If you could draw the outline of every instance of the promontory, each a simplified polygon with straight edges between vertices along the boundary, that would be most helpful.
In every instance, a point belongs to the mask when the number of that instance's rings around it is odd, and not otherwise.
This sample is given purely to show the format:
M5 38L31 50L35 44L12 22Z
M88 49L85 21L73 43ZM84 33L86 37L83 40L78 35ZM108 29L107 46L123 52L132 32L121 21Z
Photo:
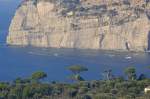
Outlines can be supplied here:
M7 44L12 45L30 46L43 47L66 48L89 49L115 50L132 51L148 51L150 48L150 0L24 0L18 7L9 27L9 33L7 37Z

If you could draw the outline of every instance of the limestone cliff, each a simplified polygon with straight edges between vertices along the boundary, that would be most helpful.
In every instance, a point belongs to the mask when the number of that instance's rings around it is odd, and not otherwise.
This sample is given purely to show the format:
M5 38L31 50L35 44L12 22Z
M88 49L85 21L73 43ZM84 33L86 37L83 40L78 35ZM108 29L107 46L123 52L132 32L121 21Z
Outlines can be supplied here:
M145 51L149 50L150 40L150 34L149 11L150 5L149 7L149 2L144 2L136 4L132 2L136 0L122 0L124 1L118 0L108 0L107 2L104 0L62 0L26 0L19 6L13 18L9 29L9 33L7 37L7 44L14 45L19 45L28 46L28 45L40 47L45 47L68 48L92 49L115 50L120 50L141 51Z

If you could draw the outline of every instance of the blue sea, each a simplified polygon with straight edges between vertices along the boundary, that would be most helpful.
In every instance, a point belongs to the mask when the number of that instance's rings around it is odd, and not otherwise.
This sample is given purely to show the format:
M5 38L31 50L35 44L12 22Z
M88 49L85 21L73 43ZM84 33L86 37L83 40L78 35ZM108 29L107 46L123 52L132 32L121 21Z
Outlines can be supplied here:
M68 82L68 76L71 75L71 72L67 70L67 67L71 65L82 65L88 67L89 71L82 73L82 75L85 79L90 80L104 79L103 78L102 74L105 70L112 69L114 75L119 76L124 76L124 69L128 67L129 66L135 66L137 70L137 74L143 73L149 76L150 69L148 69L148 66L150 66L150 54L146 53L136 53L120 52L108 51L92 50L88 50L66 49L44 48L27 47L11 46L7 46L5 42L8 31L9 25L14 14L16 9L20 3L22 1L18 0L0 0L0 81L11 81L18 77L24 77L22 78L29 77L33 72L38 71L43 71L47 73L48 74L47 81L59 81Z

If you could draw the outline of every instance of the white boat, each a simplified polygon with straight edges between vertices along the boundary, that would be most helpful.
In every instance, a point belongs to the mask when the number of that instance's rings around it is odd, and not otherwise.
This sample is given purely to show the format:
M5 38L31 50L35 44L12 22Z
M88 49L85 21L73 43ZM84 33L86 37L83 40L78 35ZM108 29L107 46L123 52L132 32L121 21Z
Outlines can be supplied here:
M127 56L126 55L125 59L131 59L133 57Z

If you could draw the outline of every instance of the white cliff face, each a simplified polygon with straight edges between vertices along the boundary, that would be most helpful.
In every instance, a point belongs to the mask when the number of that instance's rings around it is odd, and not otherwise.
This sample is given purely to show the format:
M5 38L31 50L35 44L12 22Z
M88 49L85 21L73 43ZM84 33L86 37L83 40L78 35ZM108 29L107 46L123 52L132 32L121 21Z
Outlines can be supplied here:
M141 8L137 10L133 7L127 7L127 5L119 5L121 6L115 5L111 6L107 6L102 9L100 5L99 8L95 9L90 6L79 4L73 10L65 6L65 7L59 2L53 2L41 0L37 2L31 1L26 1L18 8L14 17L12 20L9 30L9 34L7 37L7 43L11 45L19 45L28 46L28 45L40 47L68 48L91 49L117 50L143 51L148 50L150 38L149 37L150 25L148 17L145 13L145 9Z

